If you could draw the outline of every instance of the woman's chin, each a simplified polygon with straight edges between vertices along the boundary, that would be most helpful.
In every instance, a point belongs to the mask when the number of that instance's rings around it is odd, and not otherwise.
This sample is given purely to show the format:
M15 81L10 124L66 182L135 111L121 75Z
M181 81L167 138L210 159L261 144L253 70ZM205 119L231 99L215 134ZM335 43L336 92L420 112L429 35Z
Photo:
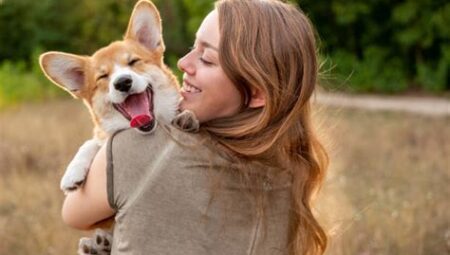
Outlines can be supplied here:
M196 111L197 113L196 108L193 103L188 101L184 99L182 99L179 104L179 109L181 112L187 110L192 111L195 115Z

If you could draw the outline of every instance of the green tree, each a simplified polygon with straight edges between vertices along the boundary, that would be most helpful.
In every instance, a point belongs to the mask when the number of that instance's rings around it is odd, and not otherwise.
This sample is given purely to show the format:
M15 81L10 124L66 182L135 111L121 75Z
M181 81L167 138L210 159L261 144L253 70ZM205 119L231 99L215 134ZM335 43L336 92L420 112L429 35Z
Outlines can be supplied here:
M442 0L404 0L400 1L378 0L334 0L324 1L302 0L289 0L300 6L312 20L321 39L320 46L322 56L333 69L332 75L343 78L329 81L327 86L342 89L340 79L349 82L344 88L351 91L400 92L411 88L439 92L450 89L449 67L450 59L450 31L447 26L450 22L450 2ZM95 50L121 38L126 28L135 0L1 0L0 5L0 64L5 61L24 62L26 70L32 67L33 52L37 49L66 51L81 54L92 54ZM196 31L205 15L213 8L214 0L154 0L161 13L163 21L163 30L166 47L166 61L175 69L176 61L187 52L194 40Z
M449 1L423 0L407 0L395 2L384 0L354 0L350 1L334 0L323 2L308 0L299 0L298 3L309 15L317 29L321 39L321 53L328 57L337 74L350 79L348 89L354 91L398 92L411 88L421 88L425 90L437 92L450 89L448 72L450 60L448 42L450 38L448 26L450 22L450 5ZM333 81L328 85L335 86L340 82Z

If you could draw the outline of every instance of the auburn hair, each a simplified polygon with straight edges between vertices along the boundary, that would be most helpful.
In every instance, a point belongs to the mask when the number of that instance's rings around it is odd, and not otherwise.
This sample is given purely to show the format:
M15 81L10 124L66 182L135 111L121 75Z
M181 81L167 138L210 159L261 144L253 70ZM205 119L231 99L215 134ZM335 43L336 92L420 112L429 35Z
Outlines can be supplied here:
M310 99L316 87L318 72L318 62L316 54L315 30L306 15L297 7L291 4L273 0L220 0L215 5L219 15L219 25L221 37L219 48L219 61L224 71L242 95L242 109L240 113L231 117L213 120L203 124L201 128L220 144L243 160L259 160L286 170L292 178L291 193L291 207L289 241L290 255L323 254L327 245L327 235L313 215L311 205L313 195L317 192L324 178L328 162L327 152L319 141L312 124ZM265 106L257 109L247 107L251 94L256 89L264 93L266 100ZM243 163L241 173L251 182L253 177L247 172Z

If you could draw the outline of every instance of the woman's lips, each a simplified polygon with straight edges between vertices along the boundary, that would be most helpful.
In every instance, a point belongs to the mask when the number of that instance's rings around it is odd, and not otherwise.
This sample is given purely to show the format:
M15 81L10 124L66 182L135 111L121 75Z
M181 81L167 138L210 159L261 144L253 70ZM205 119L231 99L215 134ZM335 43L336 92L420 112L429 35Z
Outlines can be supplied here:
M183 92L193 94L201 93L202 91L202 90L195 86L191 84L191 83L186 80L184 80L182 89L180 90Z

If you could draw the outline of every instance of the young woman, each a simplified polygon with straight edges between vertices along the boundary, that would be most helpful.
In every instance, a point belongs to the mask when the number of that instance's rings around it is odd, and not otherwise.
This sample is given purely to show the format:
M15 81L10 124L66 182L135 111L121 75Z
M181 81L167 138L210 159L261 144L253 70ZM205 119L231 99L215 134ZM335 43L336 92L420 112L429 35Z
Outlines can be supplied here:
M323 254L327 244L326 234L312 214L311 199L323 180L328 161L327 154L317 139L311 121L311 108L310 99L315 88L318 71L314 32L309 20L300 10L289 4L273 0L225 0L216 2L216 7L204 20L197 33L194 48L177 63L184 74L181 109L194 112L201 124L198 133L188 133L170 126L158 127L154 135L143 136L131 130L117 133L98 154L92 165L85 185L79 190L68 195L63 208L63 220L72 227L89 229L99 221L115 215L115 227L112 254L256 254L260 255L287 254L293 255Z

